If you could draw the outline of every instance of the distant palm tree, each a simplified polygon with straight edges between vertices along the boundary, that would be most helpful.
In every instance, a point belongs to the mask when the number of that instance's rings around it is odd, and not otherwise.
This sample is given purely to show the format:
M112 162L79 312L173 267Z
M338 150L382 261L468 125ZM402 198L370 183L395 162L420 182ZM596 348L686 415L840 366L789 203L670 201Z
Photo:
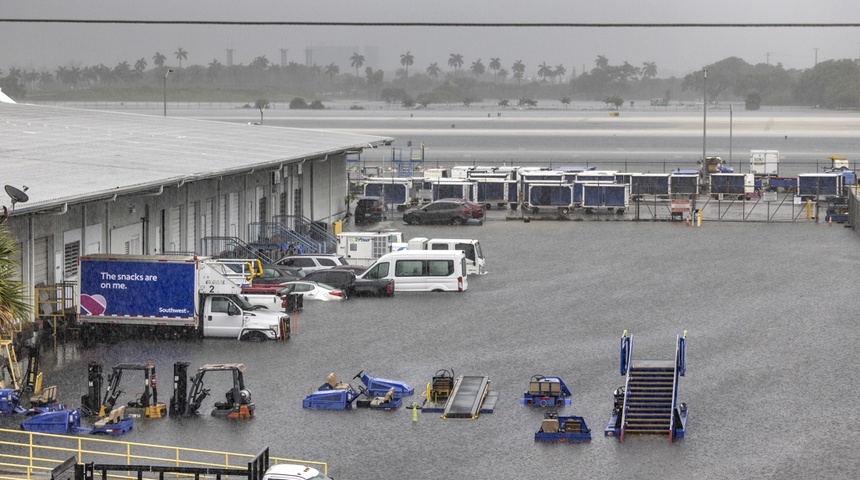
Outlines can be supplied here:
M641 73L643 79L652 78L656 78L657 72L657 67L655 62L643 62L643 67Z
M544 61L539 67L537 73L537 75L543 79L544 81L549 77L551 76L552 72L552 68L547 65Z
M608 67L609 66L609 62L608 58L603 55L598 55L597 59L595 60L595 64L598 69L603 69Z
M408 70L409 66L413 65L414 59L413 55L411 55L410 51L405 52L407 53L401 55L400 63L405 67L405 75L408 79Z
M436 78L441 71L437 63L432 63L427 67L426 72L430 77Z
M497 73L498 77L504 82L508 76L509 74L508 70L504 68L500 68L498 72Z
M185 59L187 60L187 51L186 51L181 47L180 46L176 52L174 52L175 57L178 59L179 63L179 67L181 70L182 66L182 60Z
M365 56L361 55L356 52L350 58L351 62L351 66L356 69L356 77L359 77L358 70L363 66L365 61Z
M451 53L448 61L448 65L454 68L455 72L455 77L460 67L465 63L461 54L457 54Z
M524 77L525 66L521 60L516 60L512 67L512 70L514 74L513 76L519 84Z
M325 67L325 73L329 76L330 80L330 83L333 82L333 76L339 74L339 67L333 62L331 63Z
M153 57L153 62L156 66L160 68L164 67L165 62L167 57L159 52L156 52L154 56Z
M145 70L147 65L145 58L140 58L135 62L134 66L134 70L142 74Z
M485 68L480 58L477 61L473 62L470 68L473 74L477 77L482 74L485 73Z
M561 64L560 64L555 67L555 69L553 72L553 76L559 78L559 81L563 81L563 78L566 72L566 71L565 67Z
M563 97L561 100L561 102L565 107L566 109L571 103L571 98L569 97Z
M488 63L488 68L494 72L494 76L496 76L498 71L502 68L501 65L500 58L491 58L489 64Z

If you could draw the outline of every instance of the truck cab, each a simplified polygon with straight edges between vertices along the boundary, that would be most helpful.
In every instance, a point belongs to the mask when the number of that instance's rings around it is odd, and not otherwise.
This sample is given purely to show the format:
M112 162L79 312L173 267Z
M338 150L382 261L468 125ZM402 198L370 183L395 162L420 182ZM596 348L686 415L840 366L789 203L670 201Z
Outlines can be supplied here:
M237 338L243 340L254 340L258 341L278 339L281 326L280 318L282 314L261 309L253 305L240 296L233 294L213 294L205 296L202 326L204 336L211 337Z
M270 467L263 476L263 480L331 480L331 478L325 475L315 468L309 466L294 464L278 464Z

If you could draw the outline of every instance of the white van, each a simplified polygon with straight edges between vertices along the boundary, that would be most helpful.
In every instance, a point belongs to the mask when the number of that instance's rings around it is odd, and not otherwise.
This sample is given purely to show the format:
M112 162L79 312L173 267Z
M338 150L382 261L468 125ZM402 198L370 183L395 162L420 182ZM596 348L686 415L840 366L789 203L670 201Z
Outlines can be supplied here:
M463 292L468 288L466 273L466 258L463 250L400 250L382 256L358 278L371 279L381 279L385 278L394 280L395 292L448 291Z
M416 237L408 240L408 249L413 250L461 250L465 252L466 258L467 274L471 275L474 274L482 275L486 274L485 259L480 242L475 239L451 239Z

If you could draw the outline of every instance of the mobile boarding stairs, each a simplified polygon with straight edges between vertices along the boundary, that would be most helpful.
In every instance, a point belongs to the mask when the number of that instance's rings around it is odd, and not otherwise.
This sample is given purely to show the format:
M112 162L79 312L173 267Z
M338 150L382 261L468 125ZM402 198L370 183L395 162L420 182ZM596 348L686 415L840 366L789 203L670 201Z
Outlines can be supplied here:
M633 360L633 345L632 336L625 330L621 338L620 353L620 374L626 377L626 384L615 391L615 403L613 411L604 433L608 436L616 436L622 443L626 435L667 435L670 442L684 437L687 414L686 404L678 402L679 378L685 375L686 330L677 340L674 360Z

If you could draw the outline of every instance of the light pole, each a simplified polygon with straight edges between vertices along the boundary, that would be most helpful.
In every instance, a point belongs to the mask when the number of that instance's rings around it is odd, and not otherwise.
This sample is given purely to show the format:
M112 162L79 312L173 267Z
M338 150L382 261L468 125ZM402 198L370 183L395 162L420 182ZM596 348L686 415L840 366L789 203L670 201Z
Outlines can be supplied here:
M706 135L707 113L707 69L703 69L703 81L704 79L703 88L703 150L702 161L706 164L707 160L706 153Z
M164 77L163 78L163 100L164 116L166 117L167 108L166 105L167 98L166 93L166 80L169 74L173 72L173 70L172 69L168 69L165 73Z

